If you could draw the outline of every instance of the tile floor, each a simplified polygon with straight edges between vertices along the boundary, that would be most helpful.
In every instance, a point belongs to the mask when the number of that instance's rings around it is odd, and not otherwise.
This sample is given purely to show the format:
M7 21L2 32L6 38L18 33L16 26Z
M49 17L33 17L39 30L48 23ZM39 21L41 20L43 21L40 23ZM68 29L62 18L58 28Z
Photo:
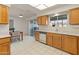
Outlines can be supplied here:
M14 55L71 55L67 53L55 48L45 45L34 40L34 38L29 36L25 36L23 41L21 41L15 42L11 44L11 54Z

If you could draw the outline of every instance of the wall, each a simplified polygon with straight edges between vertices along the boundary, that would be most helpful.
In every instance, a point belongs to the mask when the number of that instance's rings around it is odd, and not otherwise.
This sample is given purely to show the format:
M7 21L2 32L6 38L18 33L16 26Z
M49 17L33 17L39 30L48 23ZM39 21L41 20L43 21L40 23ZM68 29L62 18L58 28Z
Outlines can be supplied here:
M49 31L50 30L54 31L56 28L60 31L64 32L68 32L73 33L71 32L75 33L79 33L79 25L73 25L67 24L67 27L53 27L49 25L47 26L39 26L40 31L41 30L45 30ZM61 12L66 11L70 10L68 9L79 7L79 5L65 5L61 7L53 10L51 11L46 11L39 14L40 15L49 15ZM69 19L70 18L66 19L69 20ZM69 22L68 21L68 23L69 23Z
M14 21L14 25L15 31L22 31L26 36L27 32L26 25L27 25L26 20L21 18L15 18L13 19Z
M26 23L27 27L26 25L27 29L26 27L27 31L27 35L30 35L30 20L27 20L26 18Z
M20 31L24 32L25 35L30 35L30 26L31 28L30 24L30 20L35 19L35 15L34 17L23 19L25 18L20 18L16 17L18 18L10 17L11 20L14 20L14 25L15 31Z
M14 28L14 20L9 20L9 28Z
M30 35L30 31L31 27L30 20L36 19L36 16L32 16L34 17L26 18L26 23L27 35Z
M0 35L8 35L9 33L9 25L0 25Z

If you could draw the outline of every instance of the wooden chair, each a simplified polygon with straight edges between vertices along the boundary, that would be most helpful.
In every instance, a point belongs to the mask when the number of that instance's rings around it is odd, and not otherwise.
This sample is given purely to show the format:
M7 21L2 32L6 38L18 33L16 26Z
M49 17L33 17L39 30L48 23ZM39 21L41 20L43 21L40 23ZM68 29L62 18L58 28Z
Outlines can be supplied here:
M23 32L17 31L13 31L15 32L10 32L12 42L14 42L18 40L19 41L23 40Z

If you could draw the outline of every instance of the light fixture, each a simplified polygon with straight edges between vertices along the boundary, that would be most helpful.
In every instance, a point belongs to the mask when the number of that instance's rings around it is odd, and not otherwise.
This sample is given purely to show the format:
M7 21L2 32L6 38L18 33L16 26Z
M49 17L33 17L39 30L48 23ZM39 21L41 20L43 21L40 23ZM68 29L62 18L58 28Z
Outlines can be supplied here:
M53 16L58 16L59 14L58 13Z
M22 14L18 16L21 18L24 16Z
M55 5L57 4L29 4L32 6L40 10L42 10Z

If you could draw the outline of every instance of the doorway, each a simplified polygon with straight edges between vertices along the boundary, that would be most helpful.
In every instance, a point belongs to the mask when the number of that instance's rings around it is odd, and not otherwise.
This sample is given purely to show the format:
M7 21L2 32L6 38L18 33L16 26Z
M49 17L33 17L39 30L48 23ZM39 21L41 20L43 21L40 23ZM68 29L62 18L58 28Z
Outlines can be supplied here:
M30 36L34 36L34 32L39 29L38 25L36 21L36 19L32 20L30 20Z

